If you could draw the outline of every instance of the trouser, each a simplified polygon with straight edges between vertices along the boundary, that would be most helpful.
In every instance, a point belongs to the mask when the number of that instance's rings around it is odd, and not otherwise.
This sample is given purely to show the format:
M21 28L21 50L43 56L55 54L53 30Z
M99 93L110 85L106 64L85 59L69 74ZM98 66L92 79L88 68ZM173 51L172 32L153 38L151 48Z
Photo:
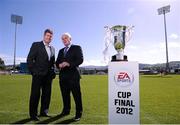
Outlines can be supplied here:
M51 95L51 89L52 79L51 77L47 75L43 76L37 75L38 76L33 76L32 79L31 93L30 97L29 108L29 113L30 117L32 117L37 116L38 110L37 112L38 108L38 105L40 97L41 95L41 111L39 112L43 113L47 113L49 108L50 101Z
M80 81L79 79L75 80L69 79L60 79L60 86L62 95L63 103L63 107L64 105L63 110L65 112L69 112L71 108L70 96L70 92L72 92L72 96L73 95L76 106L76 112L82 112L83 108L82 107L82 101L81 94L80 85Z

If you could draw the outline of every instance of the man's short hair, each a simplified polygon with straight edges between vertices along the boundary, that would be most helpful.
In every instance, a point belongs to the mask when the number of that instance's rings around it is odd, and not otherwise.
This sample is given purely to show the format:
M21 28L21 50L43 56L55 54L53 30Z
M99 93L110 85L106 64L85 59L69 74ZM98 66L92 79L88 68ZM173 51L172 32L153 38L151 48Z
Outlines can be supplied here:
M53 31L51 29L47 29L44 31L44 35L47 33L53 34Z
M71 39L71 37L70 33L66 32L65 34L64 32L62 36L66 35L67 36Z

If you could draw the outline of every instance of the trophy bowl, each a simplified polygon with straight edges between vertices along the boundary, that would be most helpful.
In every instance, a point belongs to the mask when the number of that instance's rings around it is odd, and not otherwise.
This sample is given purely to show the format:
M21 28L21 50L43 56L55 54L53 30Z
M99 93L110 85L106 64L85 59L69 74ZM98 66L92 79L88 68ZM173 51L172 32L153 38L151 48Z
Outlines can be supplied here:
M108 52L108 48L111 42L113 44L114 48L117 52L117 54L113 56L112 55L111 61L127 61L127 57L128 56L124 55L124 51L126 44L130 39L132 35L132 33L134 26L117 25L115 25L111 27L107 26L103 27L106 29L106 34L104 39L105 41L105 48L103 52L105 56L106 56Z
M124 60L124 51L126 40L126 32L127 26L119 25L115 25L117 26L113 26L111 29L113 38L113 44L115 49L118 53L116 55L116 60Z

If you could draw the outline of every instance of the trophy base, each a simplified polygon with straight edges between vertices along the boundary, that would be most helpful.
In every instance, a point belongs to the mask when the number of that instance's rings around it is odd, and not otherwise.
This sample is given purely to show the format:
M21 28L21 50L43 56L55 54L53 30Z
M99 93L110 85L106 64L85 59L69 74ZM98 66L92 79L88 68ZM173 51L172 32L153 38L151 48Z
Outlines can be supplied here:
M116 55L113 55L111 59L111 62L116 61L128 61L127 55L124 55L123 59L117 59Z

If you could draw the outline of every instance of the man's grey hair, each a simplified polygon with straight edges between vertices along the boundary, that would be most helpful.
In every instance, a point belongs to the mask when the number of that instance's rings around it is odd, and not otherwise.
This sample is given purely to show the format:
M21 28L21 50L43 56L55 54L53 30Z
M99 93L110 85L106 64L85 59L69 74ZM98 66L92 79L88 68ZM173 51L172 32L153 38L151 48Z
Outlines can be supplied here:
M64 32L62 36L66 35L67 36L71 39L72 38L70 34L71 33L66 32L65 34Z

